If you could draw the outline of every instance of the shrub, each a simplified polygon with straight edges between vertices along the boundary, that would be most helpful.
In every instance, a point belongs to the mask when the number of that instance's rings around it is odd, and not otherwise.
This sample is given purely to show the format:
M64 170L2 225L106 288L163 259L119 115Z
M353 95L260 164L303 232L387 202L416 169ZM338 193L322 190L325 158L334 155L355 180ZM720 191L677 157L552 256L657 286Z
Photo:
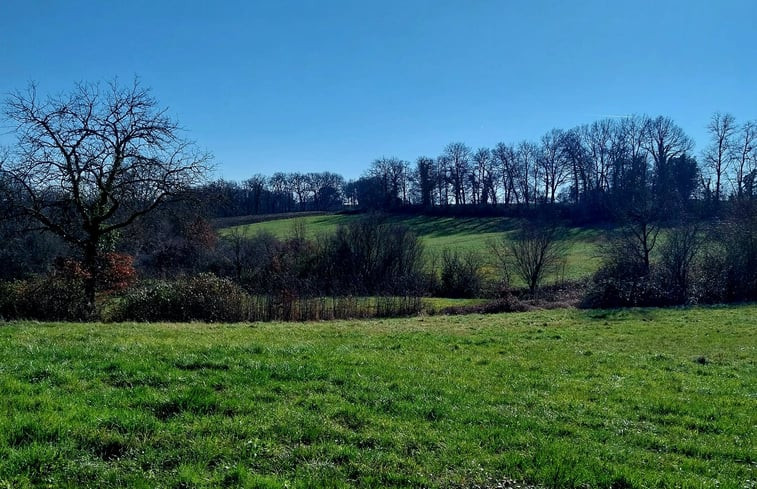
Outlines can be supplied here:
M471 252L463 254L456 251L444 250L441 257L440 287L436 294L442 297L461 298L468 298L477 297L481 291L483 279L481 272L482 259L479 256Z
M239 286L228 280L219 278L211 274L202 274L197 276L170 281L154 280L143 282L128 290L118 299L108 319L116 321L132 320L139 321L187 321L196 320L213 322L220 321L243 321L248 319L250 297Z
M582 308L605 308L628 307L655 306L664 305L665 301L659 287L659 281L653 279L652 274L641 275L625 274L622 269L611 267L602 267L594 276L591 284L581 304Z
M612 240L601 250L602 264L594 276L581 306L588 308L604 308L661 305L662 300L659 288L659 281L653 277L653 269L647 262L648 257L640 253L635 253L628 249L633 248L635 244L634 239L625 234Z
M56 275L50 275L22 281L6 282L0 288L0 317L7 319L30 319L48 321L79 321L88 318L88 309L82 280L64 278Z
M661 281L660 286L670 304L683 304L689 302L695 302L697 294L694 289L694 278L695 266L702 244L702 237L698 226L691 224L672 229L668 232L665 240L660 249L659 271L658 275Z
M328 283L321 287L337 293L368 294L392 294L403 295L417 293L424 282L422 253L424 248L416 235L410 231L408 227L384 222L380 216L370 216L339 227L334 235L327 239L322 248L318 275Z
M567 248L563 240L564 231L555 222L543 221L525 224L507 246L512 270L526 283L531 293L535 292L546 277L557 272L565 263L567 252Z
M250 293L265 292L270 283L264 278L270 274L273 260L283 245L278 239L268 232L259 232L252 236L247 236L240 229L235 229L221 238L215 262L212 266L213 270L224 276L232 278Z
M603 264L593 277L590 287L582 303L582 307L622 307L679 305L698 301L702 295L701 276L701 269L698 265L703 244L702 234L697 226L689 224L669 229L662 244L657 247L657 253L652 257L651 252L657 239L657 234L646 245L642 242L646 239L642 234L624 233L614 239L602 250Z
M103 255L100 259L100 279L99 283L101 291L110 292L116 292L125 290L134 284L137 279L137 274L134 265L134 257L128 254L111 252Z
M2 281L0 284L0 319L8 320L9 319L17 318L16 304L17 288L20 281Z
M757 299L757 204L750 207L744 206L739 210L740 212L722 226L716 237L722 250L725 276L725 289L723 293L724 299L728 301L753 300Z

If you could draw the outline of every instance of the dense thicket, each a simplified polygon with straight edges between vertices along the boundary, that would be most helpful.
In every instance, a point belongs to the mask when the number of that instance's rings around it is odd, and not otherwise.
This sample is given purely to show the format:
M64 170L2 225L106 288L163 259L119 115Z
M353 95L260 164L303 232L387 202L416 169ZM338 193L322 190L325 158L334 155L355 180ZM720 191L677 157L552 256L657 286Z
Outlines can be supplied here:
M135 263L130 254L122 252L104 253L100 269L100 312L110 319L153 320L199 320L220 321L287 319L323 319L339 317L366 317L418 312L421 303L416 299L432 289L433 280L424 266L421 242L407 227L387 222L381 216L369 215L339 227L334 233L309 240L303 228L296 226L285 240L262 234L249 237L233 232L219 240L207 223L190 212L177 212L168 207L163 212L157 213L142 227L136 227L125 241L132 245L137 258ZM56 258L50 262L46 273L30 274L23 280L0 282L0 318L87 319L83 288L86 271L76 259ZM165 231L155 238L150 232L156 225ZM135 284L137 267L143 280Z
M700 303L747 301L757 300L757 205L743 203L721 221L705 222L691 220L680 222L672 227L660 228L660 220L646 220L626 221L602 249L602 265L593 278L583 303L587 307L661 306Z

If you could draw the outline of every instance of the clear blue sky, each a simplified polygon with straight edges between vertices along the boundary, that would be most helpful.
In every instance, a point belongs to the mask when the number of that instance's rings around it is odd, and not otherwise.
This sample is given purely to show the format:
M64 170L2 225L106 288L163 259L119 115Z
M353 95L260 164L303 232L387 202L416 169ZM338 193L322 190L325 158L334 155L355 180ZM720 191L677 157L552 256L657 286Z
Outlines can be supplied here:
M36 81L42 93L71 89L73 82L139 78L188 130L188 136L215 154L219 177L235 179L278 171L334 171L354 179L377 157L384 155L413 160L419 155L437 156L448 142L462 141L473 147L537 138L553 127L567 128L613 114L645 113L669 115L696 140L698 151L704 144L706 121L715 110L734 113L738 121L757 118L757 1L490 1L476 0L444 1L285 1L119 1L1 0L0 5L0 92L4 94Z

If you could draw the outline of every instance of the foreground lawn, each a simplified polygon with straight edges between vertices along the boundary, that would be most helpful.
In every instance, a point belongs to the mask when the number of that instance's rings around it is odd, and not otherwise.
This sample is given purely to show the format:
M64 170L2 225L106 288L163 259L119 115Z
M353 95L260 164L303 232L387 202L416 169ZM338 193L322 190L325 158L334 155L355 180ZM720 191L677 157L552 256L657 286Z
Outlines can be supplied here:
M428 256L439 255L445 250L453 250L461 252L473 252L485 257L491 257L490 241L499 241L505 236L511 236L519 227L519 219L496 217L453 217L403 216L390 216L388 221L407 225L416 233L424 244ZM219 230L222 236L232 232L240 232L250 237L260 232L268 232L279 238L285 238L292 235L296 223L303 224L306 235L311 238L335 231L338 225L344 225L363 216L360 215L329 214L258 222ZM559 278L572 279L584 278L595 272L599 265L597 254L603 233L597 228L568 228L566 237L568 252L565 269L560 271ZM514 277L517 285L523 285L518 278Z
M353 322L233 325L177 324L56 324L10 323L0 327L0 487L453 487L494 486L499 479L514 478L556 487L754 487L757 458L755 448L757 417L757 305L728 308L618 311L554 311L492 316L431 317Z

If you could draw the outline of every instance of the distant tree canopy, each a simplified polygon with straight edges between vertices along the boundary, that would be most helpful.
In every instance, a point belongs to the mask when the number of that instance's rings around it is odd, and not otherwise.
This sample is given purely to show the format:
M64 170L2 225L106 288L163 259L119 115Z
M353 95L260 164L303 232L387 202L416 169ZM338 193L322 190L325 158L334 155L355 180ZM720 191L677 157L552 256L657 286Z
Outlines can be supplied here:
M632 116L614 119L604 119L570 129L551 129L537 142L497 143L491 148L472 149L462 142L449 143L437 157L419 156L414 163L394 157L382 157L374 160L360 178L348 182L334 173L276 173L270 176L256 175L242 183L218 181L200 190L214 197L210 212L215 216L353 208L366 210L435 209L442 211L457 208L492 209L524 208L560 204L589 219L613 219L640 196L650 196L655 206L681 211L693 203L717 212L718 203L727 199L750 200L755 198L755 177L757 173L757 123L749 121L739 126L732 115L716 113L707 127L711 139L699 158L693 155L694 143L674 121L667 117Z
M266 214L299 211L324 211L341 210L346 200L349 200L348 188L342 176L332 172L290 173L277 172L269 177L257 174L240 183L226 180L218 180L193 190L204 203L208 214L214 217L226 217L255 214Z

